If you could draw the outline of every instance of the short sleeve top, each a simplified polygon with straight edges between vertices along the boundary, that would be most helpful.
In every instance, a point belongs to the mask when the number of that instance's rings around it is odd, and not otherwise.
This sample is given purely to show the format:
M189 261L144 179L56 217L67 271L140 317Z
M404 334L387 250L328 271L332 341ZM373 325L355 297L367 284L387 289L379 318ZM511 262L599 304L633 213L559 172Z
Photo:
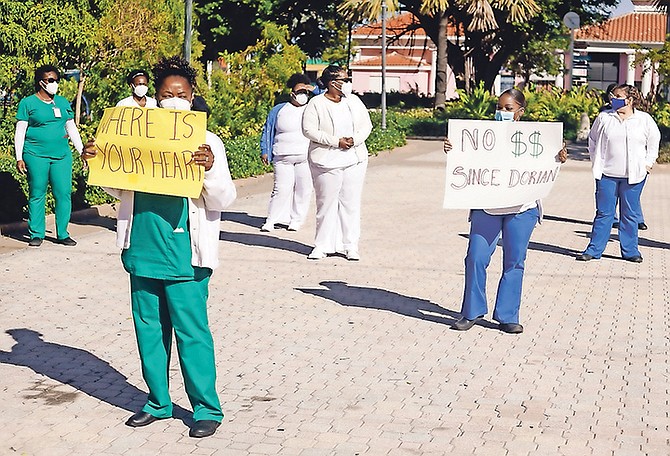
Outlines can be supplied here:
M21 100L18 107L16 117L17 121L25 121L29 124L26 133L24 148L24 154L30 154L38 157L60 159L71 153L68 137L65 125L68 120L74 119L74 113L67 99L56 94L51 102L45 102L35 94Z

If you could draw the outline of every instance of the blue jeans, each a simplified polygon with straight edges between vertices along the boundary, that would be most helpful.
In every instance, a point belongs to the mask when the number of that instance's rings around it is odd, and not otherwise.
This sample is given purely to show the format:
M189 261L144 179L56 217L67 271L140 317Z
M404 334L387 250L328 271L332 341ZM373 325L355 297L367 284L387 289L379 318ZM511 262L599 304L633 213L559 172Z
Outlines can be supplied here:
M622 257L627 258L641 256L638 247L638 223L641 212L640 196L646 180L636 184L629 184L627 178L616 178L603 175L601 179L596 180L596 215L593 223L590 242L584 253L600 259L609 239L611 228L615 215L616 204L618 199L620 208L619 237Z
M502 232L503 248L503 272L498 286L493 319L501 323L518 323L524 268L530 237L539 218L538 208L533 208L519 214L501 215L491 215L481 210L471 210L471 223L467 255L465 259L465 289L461 312L462 316L471 320L486 315L487 311L486 288L486 270Z

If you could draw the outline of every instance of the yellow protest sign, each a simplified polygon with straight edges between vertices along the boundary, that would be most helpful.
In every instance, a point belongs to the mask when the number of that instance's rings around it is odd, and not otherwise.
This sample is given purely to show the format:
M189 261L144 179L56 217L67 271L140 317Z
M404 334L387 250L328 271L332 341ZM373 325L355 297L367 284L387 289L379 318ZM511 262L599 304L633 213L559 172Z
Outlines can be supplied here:
M87 161L90 169L88 183L93 185L158 194L190 197L197 198L201 193L204 176L204 168L194 163L192 159L194 152L205 142L206 132L206 115L202 112L162 109L152 109L136 107L106 108L97 131L96 138L97 155Z

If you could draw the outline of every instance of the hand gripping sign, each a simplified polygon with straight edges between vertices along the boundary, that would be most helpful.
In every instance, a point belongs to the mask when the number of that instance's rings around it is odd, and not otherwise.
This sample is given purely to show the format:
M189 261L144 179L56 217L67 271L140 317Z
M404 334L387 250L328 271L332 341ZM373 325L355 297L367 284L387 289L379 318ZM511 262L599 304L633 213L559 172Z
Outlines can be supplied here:
M87 161L90 169L88 183L93 185L158 194L198 198L202 190L204 175L204 168L193 161L193 153L205 142L206 132L206 115L202 112L162 109L152 109L136 107L118 107L106 109L97 131L96 138L97 156Z
M509 207L525 204L546 197L549 193L559 173L560 165L556 157L563 146L562 122L516 122L451 119L448 125L448 136L453 148L447 155L447 171L444 201L444 209L489 209Z

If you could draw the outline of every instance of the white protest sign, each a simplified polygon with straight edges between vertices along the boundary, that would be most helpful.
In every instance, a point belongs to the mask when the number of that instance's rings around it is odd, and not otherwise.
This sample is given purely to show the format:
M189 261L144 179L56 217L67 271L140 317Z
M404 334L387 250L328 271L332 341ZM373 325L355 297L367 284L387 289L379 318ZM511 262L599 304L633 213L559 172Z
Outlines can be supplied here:
M454 209L490 209L508 207L525 204L548 196L561 168L556 156L563 146L563 125L559 122L522 122L469 120L451 119L448 124L448 136L453 148L447 155L447 173L443 208Z

